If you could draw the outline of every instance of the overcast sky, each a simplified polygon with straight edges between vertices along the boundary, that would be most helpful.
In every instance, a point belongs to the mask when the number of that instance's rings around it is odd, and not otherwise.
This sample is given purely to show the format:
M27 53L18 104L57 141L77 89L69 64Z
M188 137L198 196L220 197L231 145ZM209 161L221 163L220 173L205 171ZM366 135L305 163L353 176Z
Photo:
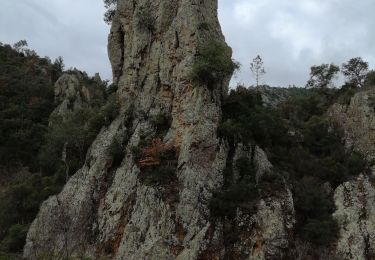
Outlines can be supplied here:
M254 83L250 70L250 62L258 53L263 58L266 71L264 83L276 86L287 86L291 84L304 85L308 77L310 66L315 64L332 63L340 64L352 57L360 56L369 62L372 69L375 64L375 20L374 16L375 0L219 0L219 17L227 41L234 51L234 58L242 64L240 73L232 80L232 84L239 82L247 84ZM53 59L59 56L63 56L66 66L85 70L91 75L98 71L106 80L112 76L107 56L107 36L109 28L102 20L104 9L102 0L0 0L0 41L4 43L13 43L21 39L26 39L30 47L35 50L42 56L49 56Z

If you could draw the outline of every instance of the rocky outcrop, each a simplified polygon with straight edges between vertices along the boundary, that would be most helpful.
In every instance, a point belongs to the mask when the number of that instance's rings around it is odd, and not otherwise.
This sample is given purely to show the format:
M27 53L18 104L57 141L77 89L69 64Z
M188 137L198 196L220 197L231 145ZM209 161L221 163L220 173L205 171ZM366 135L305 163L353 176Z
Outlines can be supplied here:
M328 112L328 115L334 123L338 124L345 132L345 139L348 149L353 149L358 151L366 156L368 161L371 161L375 159L375 109L373 100L375 100L375 87L370 89L356 93L352 99L349 105L334 104Z
M54 86L55 98L55 103L58 104L54 111L51 115L57 115L64 116L73 111L79 109L91 107L94 105L94 102L103 102L104 98L104 88L100 86L103 84L98 73L94 78L90 79L85 75L81 72L77 70L74 70L67 73L64 73L56 82Z
M217 189L222 183L222 170L225 166L226 152L216 137L216 130L220 117L221 98L227 84L228 78L209 89L205 86L191 81L191 68L199 47L208 39L224 41L217 18L217 1L178 0L130 1L120 0L118 4L118 10L113 22L109 40L109 54L113 69L114 79L118 86L118 95L122 105L120 116L101 132L89 150L85 164L69 181L59 195L52 197L43 204L28 233L23 257L31 259L50 252L56 257L82 254L97 259L105 256L116 259L195 259L208 243L206 235L210 227L208 204L213 190ZM143 148L144 143L157 136L161 137L163 143L177 153L177 163L173 185L150 185L142 182L142 174L146 174L139 166L133 151L135 147ZM124 144L125 155L119 167L111 167L109 149L114 140L119 140ZM152 119L160 115L172 119L166 134L160 135ZM73 96L77 85L76 79L65 78L68 82Z
M334 197L336 207L336 211L334 214L334 218L336 218L339 226L339 238L337 244L337 255L342 259L375 259L375 246L374 242L375 238L375 181L373 176L372 178L362 175L355 180L342 184L336 189Z
M375 258L375 248L373 243L375 236L375 203L374 168L371 173L364 173L355 179L344 183L337 188L334 193L334 200L336 207L334 215L338 222L339 228L339 236L336 249L336 255L341 259L371 259ZM336 104L332 106L327 115L333 123L341 127L344 131L346 145L349 150L355 150L364 155L370 164L374 163L375 155L375 114L374 105L371 101L375 96L375 88L360 91L353 96L349 105Z
M264 106L272 107L273 108L277 107L280 103L287 101L291 97L303 94L307 91L305 88L293 87L286 88L280 87L271 87L267 85L261 85L257 87L250 87L248 88L256 91L260 93L262 100Z
M217 245L225 244L226 236L223 231L224 222L211 220L209 205L213 192L221 188L224 182L223 171L227 164L229 153L228 146L219 142L216 133L221 115L221 100L227 89L229 77L211 87L191 80L191 71L200 47L211 40L224 41L217 18L217 1L180 0L132 1L120 0L109 38L109 56L112 64L114 81L118 87L117 94L121 103L121 114L107 127L103 128L89 150L85 164L68 182L61 193L44 202L36 219L30 227L23 256L30 259L47 254L56 258L74 255L82 255L97 259L105 258L118 259L226 259L233 253L252 259L279 258L288 245L288 233L294 222L294 212L291 194L287 186L279 197L266 197L261 199L254 214L237 213L235 224L242 234L236 243L222 247L216 251ZM149 169L141 163L150 161L150 157L140 161L135 150L146 148L152 144L173 151L176 155L176 165L171 159ZM77 79L72 76L65 76L58 85L56 95L62 102L81 93ZM250 154L258 166L258 179L272 167L264 151L257 147ZM114 140L120 140L124 154L120 165L114 165L110 152ZM151 175L172 165L174 170L168 181L147 182ZM163 127L166 131L160 131L157 118L169 118ZM228 47L228 59L231 52ZM164 171L165 177L170 173Z

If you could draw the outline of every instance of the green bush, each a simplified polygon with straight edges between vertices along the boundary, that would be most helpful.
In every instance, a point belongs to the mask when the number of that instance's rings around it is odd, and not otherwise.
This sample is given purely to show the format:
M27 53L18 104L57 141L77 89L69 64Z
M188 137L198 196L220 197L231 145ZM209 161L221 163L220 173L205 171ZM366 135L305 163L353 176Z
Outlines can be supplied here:
M155 129L157 133L156 135L161 138L166 135L171 126L172 120L172 118L163 113L159 113L159 114L152 116L151 115L150 121L152 125Z
M320 246L327 246L336 240L338 231L338 226L336 221L330 216L325 219L308 219L302 229L301 233L303 238L308 241Z
M155 31L155 27L156 19L153 14L150 7L148 6L144 7L142 7L138 10L137 14L138 22L138 27L140 30L144 30L148 32L152 33Z
M371 71L367 74L365 82L365 86L370 87L375 87L375 71L371 70L373 71Z
M116 167L116 166L120 165L125 155L125 147L123 143L123 141L118 138L114 138L108 149L108 154L111 156L112 160L112 167Z
M167 165L160 165L158 166L148 167L142 170L140 174L142 175L140 177L143 184L150 186L158 186L167 185L173 183L176 179L176 167Z
M256 183L256 174L257 170L255 165L246 157L242 157L242 158L237 159L235 164L239 174L240 180L243 181L250 183Z
M210 202L210 208L211 216L215 218L219 218L228 217L233 218L237 212L237 208L241 208L242 210L251 214L256 211L256 204L259 198L257 186L253 183L249 183L241 182L236 184L232 185L226 190L214 193L213 197Z
M8 232L4 239L1 241L0 248L5 251L8 252L21 252L25 243L27 233L28 229L28 225L15 224L9 228Z
M211 40L204 46L199 50L199 54L195 61L193 65L192 72L192 79L200 84L204 84L211 88L216 84L231 76L234 71L239 68L239 64L233 61L230 56L231 52L224 42L219 41L215 40Z
M235 182L233 180L224 180L227 184L222 191L215 192L210 202L211 217L215 218L225 218L223 217L234 218L238 208L250 214L255 213L259 195L258 187L256 183L256 168L253 163L248 158L244 157L235 161L235 165L239 175L239 179ZM233 175L230 169L232 169L233 165L228 165L226 171L230 171L230 174L225 174L224 178L233 178Z
M261 177L259 181L259 188L262 195L271 196L277 196L281 192L284 190L285 186L283 177L281 174L274 172L276 171L271 170L264 173Z

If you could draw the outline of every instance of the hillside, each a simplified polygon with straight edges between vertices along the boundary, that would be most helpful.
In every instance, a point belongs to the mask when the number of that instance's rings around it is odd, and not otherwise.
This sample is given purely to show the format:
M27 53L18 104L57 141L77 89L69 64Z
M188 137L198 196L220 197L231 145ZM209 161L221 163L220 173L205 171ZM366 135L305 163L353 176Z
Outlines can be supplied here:
M105 17L111 25L108 41L108 52L112 67L114 83L110 86L97 75L92 77L75 69L64 71L62 59L52 62L27 49L0 45L0 98L2 102L0 109L0 175L0 259L36 259L176 259L180 260L243 259L373 259L375 255L375 160L375 89L374 72L366 72L359 82L348 82L339 88L330 88L331 72L325 77L310 78L310 88L274 88L269 86L228 88L230 78L239 65L231 58L232 50L226 43L217 17L217 1L164 0L104 1L113 8ZM334 65L324 64L318 70L338 70Z
M0 159L0 257L5 254L4 259L9 259L11 254L19 254L24 245L28 228L38 212L40 204L51 195L58 193L65 183L67 178L77 170L82 164L88 147L106 120L110 120L108 116L114 110L115 102L111 102L110 106L106 105L106 98L110 99L111 88L106 88L106 83L101 81L98 77L91 79L84 73L74 70L64 72L61 57L52 63L48 57L41 58L35 52L25 48L20 49L6 45L0 45L0 52ZM91 122L86 127L85 122Z

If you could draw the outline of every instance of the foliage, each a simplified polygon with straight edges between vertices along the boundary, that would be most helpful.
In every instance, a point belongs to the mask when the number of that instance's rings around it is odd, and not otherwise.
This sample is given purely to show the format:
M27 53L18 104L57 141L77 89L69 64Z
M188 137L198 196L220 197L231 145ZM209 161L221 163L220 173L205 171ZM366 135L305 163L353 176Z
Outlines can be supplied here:
M253 213L256 209L256 203L259 196L259 193L255 178L256 174L256 168L252 162L248 158L244 157L245 158L239 158L235 163L239 176L239 180L235 181L232 174L226 176L227 178L231 176L231 180L227 180L228 186L222 191L217 192L213 194L213 197L210 203L210 208L212 217L216 218L220 218L227 217L233 218L237 212L237 208L241 208L244 212ZM227 171L232 169L233 165L227 165Z
M334 212L334 206L332 200L327 192L322 188L322 184L318 180L311 177L304 177L296 186L294 197L295 204L295 208L298 213L299 219L297 226L297 230L306 240L318 245L328 245L333 242L337 235L337 224L332 217L332 213Z
M200 84L204 84L211 88L216 84L219 83L228 77L231 76L234 71L239 68L239 64L231 59L230 55L231 55L230 49L223 42L215 40L211 40L198 51L198 57L196 58L192 68L192 79Z
M260 94L252 90L240 89L231 92L224 102L222 107L223 113L223 117L222 122L219 126L218 131L219 136L224 137L234 143L240 142L247 143L254 143L255 141L259 144L267 144L272 145L273 140L282 140L276 138L285 136L287 130L284 125L281 119L274 110L262 106ZM241 114L237 112L241 110Z
M48 58L41 58L37 56L26 56L8 45L0 46L0 165L10 167L22 164L35 168L36 156L43 140L43 136L47 129L49 115L52 111L54 107L54 96L53 85L55 78L62 73L61 68L54 64L52 64Z
M313 66L311 67L310 78L308 82L307 83L306 87L313 88L327 88L331 86L332 85L332 81L340 70L341 69L337 66L333 64L323 64L319 66Z
M124 157L125 153L125 149L124 140L122 140L119 138L114 138L108 149L108 154L111 156L112 160L112 168L113 166L117 166L120 164Z
M5 251L16 252L20 252L23 248L25 241L26 236L28 229L28 225L14 224L16 225L11 226L9 229L7 234L3 240L0 245L0 248Z
M262 76L266 73L264 68L263 63L264 63L260 55L256 55L258 56L254 58L252 63L250 65L251 72L252 72L256 80L256 85L258 88L260 80Z
M117 115L120 109L117 100L111 94L106 105L103 100L106 83L96 81L88 77L86 73L81 73L83 82L85 86L96 91L90 101L92 107L88 108L75 110L63 118L59 116L49 116L55 107L53 83L62 75L64 65L61 56L53 63L48 57L40 58L35 52L25 49L26 44L21 42L14 49L8 45L0 45L0 173L11 172L0 193L0 251L7 251L6 257L12 258L8 253L17 253L22 249L26 234L27 228L38 212L40 204L50 196L59 192L69 176L84 163L87 150L102 127L109 124ZM61 160L65 156L65 163Z
M138 22L138 28L147 32L153 33L155 29L156 18L155 18L153 14L150 6L141 6L138 10L137 14Z
M177 155L175 149L172 149L164 151L160 154L160 158L162 163L159 165L154 166L142 167L140 177L140 179L145 185L152 186L174 185L177 180L176 174L177 168Z
M370 87L375 87L375 71L373 70L371 70L366 76L365 82L365 86Z
M366 171L367 164L362 155L352 151L347 151L343 142L343 132L337 127L326 120L324 114L331 105L339 100L353 95L353 87L347 87L341 90L329 89L307 89L306 92L294 95L274 109L263 106L258 92L242 88L232 91L223 102L222 108L223 114L221 123L218 129L219 136L226 139L232 148L239 143L260 145L267 155L274 167L273 171L265 173L256 184L253 178L242 178L237 182L225 180L223 190L215 193L211 205L211 213L220 217L234 217L237 208L242 208L248 201L243 198L250 195L244 192L256 191L252 196L254 205L259 196L276 196L285 189L284 176L292 184L297 218L297 233L306 240L317 245L327 245L335 239L337 234L337 225L332 218L333 208L332 192L321 187L335 188L353 176ZM229 164L224 172L225 178L233 178L233 165ZM249 169L249 164L241 160L238 165L238 169Z
M345 62L342 66L342 72L347 79L347 82L353 84L358 87L363 87L368 72L369 64L360 57L350 59L346 64Z
M159 113L159 114L152 116L151 115L150 121L152 125L155 129L157 133L157 137L163 137L167 132L170 128L172 122L172 118L163 113Z
M104 20L107 24L111 24L112 21L116 13L117 5L117 0L103 0L105 5L106 11L104 15Z
M210 26L207 22L202 22L198 24L198 30L209 30Z
M9 185L0 195L0 206L2 210L0 212L0 251L13 252L18 252L22 249L23 245L22 241L24 241L26 236L27 227L35 217L39 209L40 204L51 195L55 194L61 190L61 188L65 181L64 174L58 172L52 176L42 176L35 174L31 174L24 179L20 180Z

